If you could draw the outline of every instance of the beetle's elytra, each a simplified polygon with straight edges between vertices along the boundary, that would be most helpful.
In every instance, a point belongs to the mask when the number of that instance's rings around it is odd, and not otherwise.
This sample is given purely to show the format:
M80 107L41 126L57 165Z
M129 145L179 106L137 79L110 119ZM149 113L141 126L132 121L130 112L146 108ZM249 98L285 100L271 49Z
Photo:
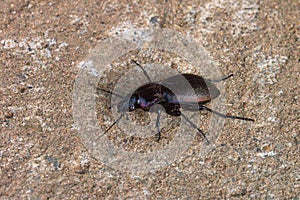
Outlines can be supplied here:
M204 133L189 119L181 112L181 109L185 109L191 111L195 111L206 110L221 117L226 118L237 119L249 121L254 121L253 119L236 116L233 116L220 113L205 106L205 104L220 96L220 92L214 84L215 82L219 82L227 79L232 76L232 74L226 77L216 80L206 79L200 76L192 74L178 74L157 82L152 82L146 71L144 69L140 64L133 60L132 62L134 63L142 69L149 82L146 84L139 87L131 94L124 97L104 89L98 88L100 90L123 98L121 100L117 105L118 112L121 113L120 117L106 130L104 134L110 130L124 115L125 112L131 112L137 109L141 109L146 112L149 112L151 107L158 104L162 106L167 114L174 116L183 116L184 119L204 137L209 144L209 141ZM161 110L158 108L150 111L158 113L157 116L156 126L158 130L157 135L157 140L159 141L161 136L160 129L160 124L159 122ZM188 83L194 91L189 90L179 81L179 77L183 77ZM172 86L172 88L176 88L176 94L167 86ZM198 106L191 106L191 104L195 104Z

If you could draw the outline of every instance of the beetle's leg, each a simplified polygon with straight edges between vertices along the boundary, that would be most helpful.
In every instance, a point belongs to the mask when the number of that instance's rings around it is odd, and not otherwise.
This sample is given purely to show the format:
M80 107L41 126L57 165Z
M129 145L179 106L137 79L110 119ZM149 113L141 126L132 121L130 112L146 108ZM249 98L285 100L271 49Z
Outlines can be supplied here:
M203 132L203 131L198 128L196 124L195 124L182 113L181 114L186 121L194 128L198 131L207 142L209 145L210 143L206 136Z
M133 60L131 61L141 68L144 74L150 83L151 82L152 82L149 76L145 70L137 61Z
M96 87L96 89L102 91L116 96L122 98L123 98L125 97L121 95L113 92L111 91L106 90L98 87Z
M233 74L231 74L229 75L219 79L207 79L214 83L220 82L225 80L233 76Z
M211 109L206 107L207 106L201 105L199 105L199 110L206 110L221 117L225 118L238 119L248 121L253 121L254 123L254 119L246 118L237 116L233 116L220 113Z
M114 106L118 104L120 102L117 102L113 104L108 107L110 109Z
M180 116L181 114L180 108L180 104L164 103L163 106L165 109L166 113L172 116Z
M112 125L109 125L111 126L107 129L106 130L101 136L101 137L107 133L114 125L118 123L120 119L124 116L125 113L122 113L116 121L114 121Z
M157 135L156 133L157 139L157 141L158 143L161 138L160 122L160 116L161 112L160 108L157 112L157 115L156 126L158 130Z

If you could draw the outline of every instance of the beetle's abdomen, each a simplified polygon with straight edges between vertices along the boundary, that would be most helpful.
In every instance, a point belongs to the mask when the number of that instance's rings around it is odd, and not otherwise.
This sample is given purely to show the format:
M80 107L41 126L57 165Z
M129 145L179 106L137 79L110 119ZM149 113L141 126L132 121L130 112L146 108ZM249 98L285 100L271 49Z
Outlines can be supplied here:
M176 96L178 101L181 103L198 103L203 104L208 102L217 97L220 93L218 89L208 80L200 76L191 74L180 74L173 76L166 79L159 83L169 88L174 92Z

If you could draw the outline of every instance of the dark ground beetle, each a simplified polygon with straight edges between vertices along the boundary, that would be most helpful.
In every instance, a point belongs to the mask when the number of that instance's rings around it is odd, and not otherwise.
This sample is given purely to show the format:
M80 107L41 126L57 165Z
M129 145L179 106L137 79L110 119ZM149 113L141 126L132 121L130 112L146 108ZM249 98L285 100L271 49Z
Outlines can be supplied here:
M226 77L217 80L205 79L200 76L192 74L181 74L175 75L158 82L152 82L144 68L137 62L133 60L131 61L140 67L150 83L141 86L131 94L124 97L123 96L104 89L98 88L99 90L121 97L121 101L117 103L117 111L122 114L118 118L105 132L106 133L124 116L125 112L130 112L140 108L144 111L149 112L151 107L156 105L160 105L164 108L166 113L172 116L183 116L184 119L204 137L209 144L209 141L204 133L188 118L179 110L182 108L191 111L195 111L206 110L221 117L226 118L237 119L249 121L254 121L253 119L236 116L233 116L220 113L209 108L204 105L219 96L220 92L213 83L219 82L227 79L233 76L232 74ZM156 127L158 128L157 139L159 141L161 136L160 123L160 117L161 109L150 110L157 113ZM179 76L184 77L186 80L195 91L186 90L188 89L177 82ZM166 86L171 84L176 87L176 95ZM197 107L189 105L197 103Z

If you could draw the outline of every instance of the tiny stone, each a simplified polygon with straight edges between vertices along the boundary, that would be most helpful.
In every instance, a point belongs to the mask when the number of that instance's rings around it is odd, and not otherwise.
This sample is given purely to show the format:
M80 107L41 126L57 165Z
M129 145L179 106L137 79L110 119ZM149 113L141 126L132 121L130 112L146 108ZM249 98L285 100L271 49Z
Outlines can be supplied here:
M5 118L12 118L14 114L14 113L10 111L5 114Z

